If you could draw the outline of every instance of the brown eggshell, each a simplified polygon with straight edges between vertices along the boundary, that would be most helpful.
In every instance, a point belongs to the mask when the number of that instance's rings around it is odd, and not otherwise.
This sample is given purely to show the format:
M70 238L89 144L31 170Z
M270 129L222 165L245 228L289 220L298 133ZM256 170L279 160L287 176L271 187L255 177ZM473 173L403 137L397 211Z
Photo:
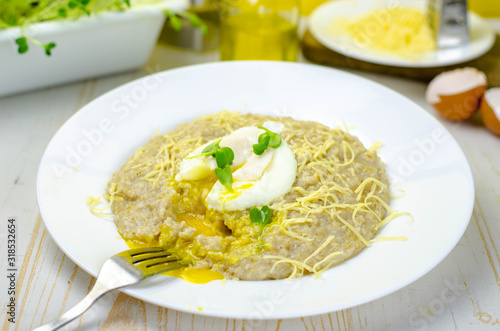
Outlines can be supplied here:
M481 98L485 91L487 83L486 76L480 71L474 68L464 68L445 72L435 77L430 83L426 92L426 99L444 118L455 121L460 121L470 118L479 107Z
M500 106L494 102L493 98L500 101L500 88L493 88L486 91L485 95L481 102L480 111L481 117L485 125L489 130L495 134L500 136L500 121L498 115L500 113L500 109L494 110L494 107Z
M434 108L445 118L454 121L461 121L470 118L479 107L481 97L486 89L486 86L480 86L471 90L455 95L445 95L441 96L441 102L439 103L433 104Z

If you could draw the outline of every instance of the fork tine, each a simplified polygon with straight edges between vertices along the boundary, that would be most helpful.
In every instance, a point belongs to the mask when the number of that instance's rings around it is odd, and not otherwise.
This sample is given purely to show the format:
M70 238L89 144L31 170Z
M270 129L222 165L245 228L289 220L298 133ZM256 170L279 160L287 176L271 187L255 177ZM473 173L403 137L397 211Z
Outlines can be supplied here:
M149 253L157 252L161 252L165 251L165 247L148 247L144 248L140 248L123 251L115 255L118 255L126 259L129 263L134 263L134 257Z
M165 247L146 247L142 248L138 248L125 251L119 254L126 253L127 255L134 256L142 254L154 252L158 252L165 251Z
M132 256L131 261L134 264L143 261L154 259L156 258L160 258L172 256L172 253L167 251L160 251L162 252L157 252L142 254L134 256Z
M143 261L137 265L141 267L142 268L147 268L162 264L171 262L175 262L179 261L179 258L175 256L167 256L169 257L165 257L157 258Z
M165 272L181 268L182 267L186 266L186 265L180 262L174 262L176 263L160 264L154 265L143 269L143 271L146 275L146 277L155 275L159 273Z

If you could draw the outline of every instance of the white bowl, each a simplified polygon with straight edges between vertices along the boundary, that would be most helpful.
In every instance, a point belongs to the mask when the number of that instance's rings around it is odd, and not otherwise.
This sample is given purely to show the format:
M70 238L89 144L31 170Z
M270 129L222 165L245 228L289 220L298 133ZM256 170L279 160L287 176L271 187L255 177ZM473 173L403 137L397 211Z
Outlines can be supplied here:
M75 21L51 21L34 24L26 28L26 34L45 43L54 42L58 45L53 49L51 57L46 55L44 49L31 43L29 51L24 54L18 54L15 40L21 35L19 27L0 30L0 97L7 95L80 80L139 68L147 62L157 40L160 31L165 20L165 16L161 8L154 6L133 7L129 10L117 12L107 12L89 17L83 17ZM182 9L182 1L165 1L165 5L173 4L175 9Z

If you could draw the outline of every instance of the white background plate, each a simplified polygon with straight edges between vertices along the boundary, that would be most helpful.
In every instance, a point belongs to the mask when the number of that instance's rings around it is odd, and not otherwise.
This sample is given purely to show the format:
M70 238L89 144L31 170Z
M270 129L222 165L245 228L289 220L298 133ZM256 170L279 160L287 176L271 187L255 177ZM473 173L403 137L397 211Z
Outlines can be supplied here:
M420 277L437 265L453 248L464 232L472 212L474 189L469 166L461 150L453 138L434 118L408 99L371 81L337 70L302 64L271 62L228 62L194 66L162 72L124 85L92 101L66 122L49 144L40 164L37 186L39 206L47 229L61 249L83 269L95 276L106 258L127 248L112 222L93 216L85 203L88 197L102 194L110 177L137 148L145 144L158 128L164 132L199 115L213 113L225 109L314 120L332 126L345 124L356 127L351 130L367 146L379 140L384 144L380 152L390 175L406 193L404 197L391 202L392 208L411 212L416 221L410 226L408 217L397 218L380 232L386 236L408 236L407 242L378 242L350 260L325 272L320 280L308 276L292 281L228 281L224 284L217 280L204 285L191 284L175 278L157 277L143 285L129 288L125 292L138 298L173 309L213 316L239 318L281 318L311 315L352 307L381 297L399 289Z
M493 45L495 38L493 30L477 15L469 12L469 21L470 43L451 48L442 48L423 54L419 60L413 60L371 50L348 36L332 33L332 24L335 20L344 19L354 20L362 15L376 9L392 8L405 6L425 10L426 1L402 0L397 2L391 1L359 1L337 0L320 5L309 17L309 28L315 38L327 47L341 54L364 61L386 65L404 67L437 67L462 63L476 58L487 52ZM390 9L386 12L390 16Z

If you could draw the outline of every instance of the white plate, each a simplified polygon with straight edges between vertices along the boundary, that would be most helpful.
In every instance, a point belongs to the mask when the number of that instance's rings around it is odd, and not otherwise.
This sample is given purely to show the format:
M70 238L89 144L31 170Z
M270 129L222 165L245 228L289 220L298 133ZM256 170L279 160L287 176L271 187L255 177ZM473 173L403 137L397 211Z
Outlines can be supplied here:
M106 258L127 248L112 222L93 216L85 203L88 197L102 194L110 177L137 148L145 144L158 128L164 132L199 115L217 112L224 109L314 120L330 126L345 125L356 127L351 131L367 146L379 140L385 145L380 152L383 160L388 164L388 174L407 195L391 202L392 208L412 212L416 222L409 226L409 218L404 216L392 222L380 232L386 236L409 236L406 242L378 242L350 260L325 272L320 280L308 276L292 281L216 281L203 285L191 284L175 278L156 277L149 284L125 290L128 294L155 304L182 311L213 316L236 318L285 318L325 313L358 305L381 297L397 290L419 278L439 263L452 249L465 231L472 211L474 191L470 169L462 151L450 134L434 118L408 99L378 84L341 71L311 65L275 62L228 62L192 66L163 72L126 84L92 101L68 120L53 138L45 152L39 169L37 187L39 204L46 227L60 248L83 269L95 276Z
M470 43L452 48L439 48L433 51L422 54L421 58L417 60L408 59L377 51L371 50L348 36L341 34L332 33L332 22L339 19L354 19L375 9L387 8L387 2L394 6L394 1L366 1L336 0L321 5L312 13L309 19L309 28L315 38L327 47L341 54L364 61L391 66L406 67L437 67L458 64L477 58L487 52L493 45L496 35L487 23L474 13L468 12L470 39ZM403 0L396 3L402 6L408 6L424 10L425 1Z

